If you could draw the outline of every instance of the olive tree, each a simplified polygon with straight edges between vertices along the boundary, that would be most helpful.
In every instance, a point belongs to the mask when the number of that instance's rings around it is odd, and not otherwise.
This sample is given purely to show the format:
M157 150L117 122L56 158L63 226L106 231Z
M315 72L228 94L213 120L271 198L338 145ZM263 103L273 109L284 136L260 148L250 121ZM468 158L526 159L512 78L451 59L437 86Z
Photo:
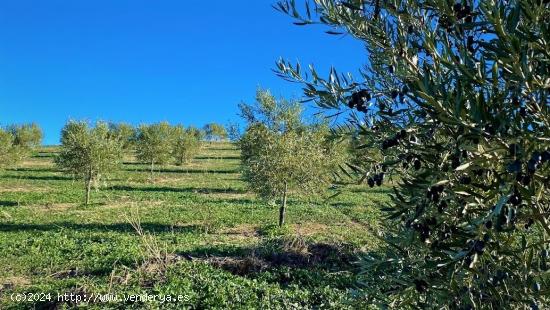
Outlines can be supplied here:
M136 146L137 159L147 163L150 165L151 177L153 176L155 164L163 165L169 162L172 156L173 143L174 139L174 130L172 126L166 122L162 122L150 125L140 125L137 131Z
M135 147L136 133L136 129L132 125L125 123L109 123L109 129L114 138L119 140L122 144L123 149L127 151L131 150Z
M32 124L12 125L5 127L5 129L0 128L0 157L1 161L0 166L5 167L15 164L31 154L30 153L41 144L43 135L39 126L33 123Z
M277 100L267 91L259 90L257 94L257 100L255 105L248 105L244 103L240 104L241 114L247 122L247 128L239 142L243 172L243 177L248 183L251 189L261 197L267 200L279 200L280 205L279 214L279 226L284 225L287 202L287 198L290 193L306 193L310 196L323 192L332 182L332 171L337 169L343 158L342 149L333 141L329 140L329 131L327 125L320 123L305 124L301 116L302 111L298 103L285 100Z
M201 146L200 135L199 131L195 128L191 127L187 128L181 125L177 125L179 126L174 127L174 142L172 152L176 165L180 166L188 162L193 159L200 149Z
M5 168L12 164L16 161L17 157L17 150L14 144L14 137L10 132L0 128L0 168Z
M122 141L110 134L109 127L106 123L100 122L96 123L92 128L87 122L79 121L69 121L62 130L61 135L61 146L59 154L55 159L55 162L60 169L80 179L84 180L85 186L85 203L89 204L91 191L93 182L97 182L101 176L113 171L119 163L122 155Z
M294 17L298 25L325 24L330 35L348 34L365 44L368 60L358 77L331 69L327 77L322 77L313 66L306 75L300 66L281 59L277 66L278 75L303 84L306 98L315 101L323 108L354 112L350 122L367 141L360 149L380 151L380 161L364 168L376 172L384 166L387 174L399 176L400 182L394 186L391 203L382 210L389 213L384 237L388 241L385 253L375 253L365 258L363 280L371 301L397 308L522 308L530 305L534 310L549 302L550 198L549 184L550 138L550 72L549 67L550 3L538 0L422 1L403 0L377 1L351 0L347 1L317 0L313 3L307 2L303 10L290 0L277 2L277 9Z
M32 149L38 147L42 142L43 134L41 129L35 122L30 124L12 125L8 127L8 129L14 137L14 144L22 147L28 149Z
M233 123L233 122L226 125L226 130L229 141L233 142L237 142L241 138L242 132L241 134L241 129L238 123Z
M205 134L205 138L210 141L218 141L227 139L228 135L226 130L224 126L216 123L210 123L206 125L205 125L203 129Z

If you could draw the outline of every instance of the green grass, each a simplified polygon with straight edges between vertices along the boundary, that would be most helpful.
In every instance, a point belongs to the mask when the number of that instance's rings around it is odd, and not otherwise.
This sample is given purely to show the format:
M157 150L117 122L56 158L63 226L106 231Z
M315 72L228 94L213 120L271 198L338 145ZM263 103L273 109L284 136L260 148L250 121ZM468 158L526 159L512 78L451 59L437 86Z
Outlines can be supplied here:
M361 252L375 249L377 242L371 233L377 229L378 206L387 200L387 188L366 189L358 186L345 189L341 195L329 200L293 199L289 201L287 228L275 228L278 214L277 208L259 200L249 192L239 173L239 153L232 144L225 143L208 144L193 161L184 167L163 166L151 180L147 165L141 165L129 155L120 169L98 185L101 190L92 192L92 205L83 206L84 185L59 172L53 164L55 147L45 148L16 168L0 172L0 309L69 308L76 306L93 309L160 308L353 308L364 306L352 293L356 290L353 263ZM27 292L52 294L51 298L57 300L57 294L121 294L182 295L186 299L178 303L140 302L83 303L35 301L19 302L12 300L12 294ZM152 242L163 255L163 261L155 260L145 246ZM144 235L138 235L128 219L140 219Z

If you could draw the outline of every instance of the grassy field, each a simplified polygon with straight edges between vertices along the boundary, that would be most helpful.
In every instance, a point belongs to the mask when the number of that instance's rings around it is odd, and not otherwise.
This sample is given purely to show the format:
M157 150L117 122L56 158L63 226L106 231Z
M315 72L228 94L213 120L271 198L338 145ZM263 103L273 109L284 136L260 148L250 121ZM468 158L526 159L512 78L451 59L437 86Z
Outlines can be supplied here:
M52 163L56 148L45 148L16 168L0 172L0 309L62 309L77 306L90 309L167 308L355 308L364 306L354 293L357 289L353 272L358 254L377 248L374 236L378 215L376 207L387 200L387 188L347 187L340 196L327 200L290 199L286 229L275 227L278 212L277 208L255 198L247 189L239 174L239 151L230 143L215 143L206 146L192 162L183 167L165 166L151 178L148 168L128 156L122 168L97 185L102 190L92 192L92 205L83 206L84 185L59 172ZM177 302L124 300L128 295L154 296L184 296ZM108 302L97 298L109 293L119 299ZM60 294L75 295L73 300L58 299ZM76 302L77 298L95 299Z

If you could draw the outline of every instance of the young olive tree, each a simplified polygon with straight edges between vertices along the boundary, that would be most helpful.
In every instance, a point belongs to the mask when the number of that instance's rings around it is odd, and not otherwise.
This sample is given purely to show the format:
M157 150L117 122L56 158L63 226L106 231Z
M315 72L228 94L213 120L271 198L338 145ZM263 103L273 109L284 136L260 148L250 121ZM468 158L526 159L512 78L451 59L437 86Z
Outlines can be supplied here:
M167 163L171 160L174 137L174 129L166 122L161 122L150 125L140 125L137 132L136 147L136 152L138 160L148 163L150 165L151 177L153 176L155 164L162 165Z
M6 131L13 137L11 150L10 152L12 157L11 165L15 163L22 160L30 155L32 151L41 145L43 136L42 131L38 125L34 123L29 124L11 125L6 128Z
M303 11L289 0L279 2L275 7L297 19L297 25L320 23L330 27L329 34L348 33L366 46L368 61L357 80L350 74L340 74L332 67L327 78L321 77L313 67L307 76L301 68L283 60L278 63L278 72L282 77L304 84L305 96L327 109L356 110L350 122L366 140L360 149L380 151L380 161L365 168L377 173L383 168L400 179L392 195L392 203L383 210L389 212L385 236L389 245L386 253L373 254L365 259L363 281L372 302L396 308L425 308L461 309L542 308L550 302L549 252L550 248L550 116L549 112L550 72L549 68L550 2L537 0L423 1L402 0L382 1L346 0L317 0L313 5L308 1Z
M311 196L322 192L331 184L333 173L343 161L344 155L341 147L329 139L329 128L323 124L305 124L300 116L302 112L299 103L282 100L276 100L268 91L258 90L256 105L240 104L242 117L248 122L248 127L239 142L241 153L243 172L243 176L253 191L266 200L274 200L279 199L280 204L279 221L280 226L284 225L287 202L287 198L290 193L306 193Z
M238 123L233 123L233 122L226 125L226 130L229 141L234 142L238 142L242 135L241 130L241 129Z
M97 182L102 175L113 171L120 161L122 154L122 144L120 140L110 134L109 127L106 123L100 122L96 123L94 127L90 127L87 122L70 121L63 128L61 134L61 149L59 155L55 158L55 162L59 168L85 181L85 204L89 204L91 191L93 182Z
M176 165L180 166L188 162L193 159L200 149L201 145L200 134L198 130L192 127L188 128L183 127L182 125L177 125L179 126L174 127L174 143L172 153L176 163Z
M135 146L136 136L136 128L129 124L125 123L109 123L109 129L111 134L114 138L119 140L122 144L123 150L128 151L132 150Z
M18 155L17 149L14 143L14 138L11 132L5 130L0 127L0 169L6 168L16 162Z
M205 125L203 129L205 134L206 139L210 141L218 141L227 139L228 135L226 130L225 127L219 124L215 123L211 123L206 125Z

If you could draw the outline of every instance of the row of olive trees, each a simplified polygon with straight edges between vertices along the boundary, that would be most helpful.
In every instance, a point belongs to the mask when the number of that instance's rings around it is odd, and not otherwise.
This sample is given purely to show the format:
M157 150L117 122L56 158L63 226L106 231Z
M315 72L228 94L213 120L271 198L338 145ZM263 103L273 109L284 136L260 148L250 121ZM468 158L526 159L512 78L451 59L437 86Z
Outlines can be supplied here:
M61 147L60 152L55 161L59 168L75 177L84 181L85 189L85 203L88 204L93 183L99 181L100 177L116 170L122 160L125 153L135 151L136 157L141 161L150 165L152 174L156 165L167 164L171 159L178 165L182 165L192 159L200 148L202 136L201 131L192 127L186 128L180 125L172 126L165 122L149 125L140 125L137 129L127 124L109 124L99 121L92 127L88 122L80 121L70 121L63 128L61 134Z
M269 201L279 201L280 206L279 219L279 226L284 225L287 203L287 199L290 194L305 194L310 198L325 191L334 180L333 174L344 161L346 157L346 147L331 139L329 127L325 123L317 121L311 122L305 122L302 117L301 105L297 102L293 102L282 99L277 101L268 91L261 90L257 91L257 100L254 105L240 104L241 115L247 124L245 132L239 141L243 173L243 177L248 183L251 189L261 197Z
M38 125L31 123L33 124L11 125L0 129L0 168L3 168L14 165L30 155L31 152L42 143L43 136L42 131Z
M149 125L142 125L137 128L135 147L138 160L149 164L151 173L153 175L155 165L165 165L171 161L180 166L190 161L196 154L200 148L204 133L199 129L192 127L186 128L180 125L176 126L172 126L165 122Z
M353 110L348 135L357 137L358 149L355 153L363 164L361 176L380 177L381 173L398 176L390 205L383 206L389 217L384 234L388 242L384 252L372 254L365 258L362 279L369 300L383 308L493 309L522 308L540 309L548 306L550 293L550 103L549 2L537 0L424 1L402 0L379 1L351 0L346 1L324 0L306 1L303 13L294 0L282 0L275 6L297 20L296 25L323 24L330 27L329 34L348 34L361 42L366 48L368 62L359 72L359 80L348 74L340 74L332 67L327 78L321 77L312 66L308 75L298 66L285 61L278 62L278 73L286 79L302 83L306 97L317 102L320 107L345 111Z

